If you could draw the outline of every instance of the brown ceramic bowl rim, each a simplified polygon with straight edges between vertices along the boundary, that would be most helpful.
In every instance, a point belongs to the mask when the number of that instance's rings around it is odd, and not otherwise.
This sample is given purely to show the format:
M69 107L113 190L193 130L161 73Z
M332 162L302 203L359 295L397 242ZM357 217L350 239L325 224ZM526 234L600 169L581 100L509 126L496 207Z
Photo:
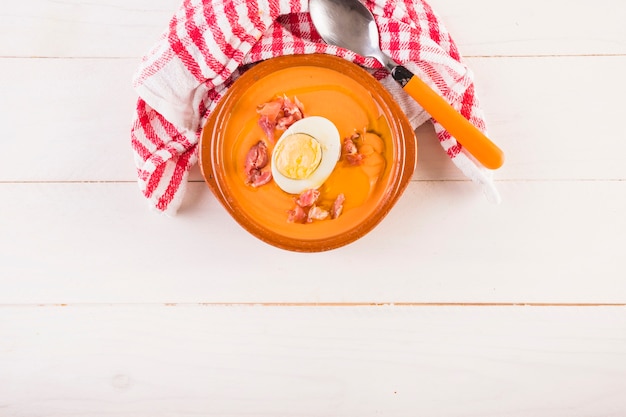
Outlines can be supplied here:
M339 57L325 54L311 54L307 55L291 55L273 58L258 63L242 74L227 91L209 116L203 129L199 143L199 165L205 181L219 201L240 226L259 239L275 247L296 252L320 252L339 248L355 241L368 233L383 220L402 194L411 180L417 160L417 147L415 133L405 114L388 90L369 73L358 65ZM371 88L370 92L379 105L383 104L394 119L388 121L392 130L397 132L398 137L393 139L395 146L400 146L399 161L393 161L395 173L380 201L376 205L379 209L365 219L357 226L342 234L319 239L301 240L287 236L265 228L244 210L238 202L229 195L221 180L223 175L219 169L221 163L218 159L219 152L219 140L212 140L222 132L221 123L227 117L234 104L231 99L244 92L248 85L276 71L300 66L317 66L346 74Z

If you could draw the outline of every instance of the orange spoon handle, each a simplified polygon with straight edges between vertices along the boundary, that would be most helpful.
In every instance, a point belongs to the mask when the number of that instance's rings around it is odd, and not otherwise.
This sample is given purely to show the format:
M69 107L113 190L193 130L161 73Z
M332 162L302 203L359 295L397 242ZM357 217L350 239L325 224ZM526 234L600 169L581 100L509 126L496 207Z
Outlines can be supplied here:
M491 169L498 169L504 164L504 153L477 128L455 109L442 97L418 77L399 64L392 72L394 79L400 83L405 91L418 102L430 116L439 123L472 155L485 167Z

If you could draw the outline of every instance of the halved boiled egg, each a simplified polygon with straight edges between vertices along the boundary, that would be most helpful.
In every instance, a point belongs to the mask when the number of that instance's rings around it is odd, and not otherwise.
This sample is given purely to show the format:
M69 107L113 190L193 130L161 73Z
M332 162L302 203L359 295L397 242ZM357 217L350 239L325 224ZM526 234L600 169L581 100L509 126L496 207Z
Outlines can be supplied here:
M334 169L341 153L341 144L339 132L334 124L328 119L318 116L308 116L294 123L281 136L273 149L271 169L273 177L278 186L284 191L291 194L299 194L308 189L317 189L325 182Z

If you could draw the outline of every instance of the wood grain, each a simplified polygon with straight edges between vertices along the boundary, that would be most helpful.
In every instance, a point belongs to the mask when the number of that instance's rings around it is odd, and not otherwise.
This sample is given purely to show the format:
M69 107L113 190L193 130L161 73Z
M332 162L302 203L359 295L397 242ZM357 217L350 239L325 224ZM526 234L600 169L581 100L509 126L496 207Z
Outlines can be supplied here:
M549 417L618 416L626 413L626 400L621 389L626 383L626 309L622 307L565 308L543 307L233 307L138 305L72 305L65 307L0 307L0 415L53 417L72 416L222 416L226 415L285 416L403 416L409 414L436 416L520 416Z
M93 1L69 0L65 1L45 0L31 0L27 2L13 1L5 2L0 15L0 56L11 57L49 57L53 58L96 57L138 57L147 51L166 28L171 17L180 4L180 0L161 0L157 2L146 0L101 0Z
M492 137L507 153L506 166L494 173L504 201L498 207L487 203L477 186L465 179L444 155L429 124L418 128L419 162L413 181L394 209L374 231L350 246L326 253L296 254L269 247L241 229L211 195L195 167L182 209L176 218L150 212L136 185L129 134L136 97L130 82L141 58L164 31L181 0L9 0L0 8L0 383L0 417L158 417L225 416L320 417L331 416L538 417L626 416L626 297L624 249L626 232L626 132L623 126L626 60L626 3L610 1L531 0L514 3L489 0L429 2L447 26L476 77L477 89Z
M0 253L0 275L13 278L0 294L0 303L151 302L404 302L621 303L626 300L625 271L621 253L626 220L626 181L500 182L504 203L499 207L486 202L477 187L468 182L413 182L394 209L376 229L355 243L335 251L313 254L299 254L276 249L252 237L234 222L202 183L190 183L189 198L176 219L149 212L134 183L1 184L0 194L12 197L0 207L0 229L4 231Z
M458 2L442 0L434 0L429 2L441 17L457 42L460 50L464 55L477 56L511 56L596 55L623 55L626 51L626 29L622 23L626 13L621 7L615 7L615 3L608 0L595 1L591 3L579 0L534 0L522 2L500 2L488 0L478 0L470 2Z

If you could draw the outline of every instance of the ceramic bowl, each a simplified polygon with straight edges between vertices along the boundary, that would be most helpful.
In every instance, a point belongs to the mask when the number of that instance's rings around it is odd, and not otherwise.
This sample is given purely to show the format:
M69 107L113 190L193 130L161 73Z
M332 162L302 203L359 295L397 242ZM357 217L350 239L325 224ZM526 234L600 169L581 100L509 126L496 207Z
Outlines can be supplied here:
M234 219L246 230L259 239L278 248L300 252L320 252L338 248L351 243L372 231L390 211L407 186L415 169L417 150L415 134L402 110L387 90L366 71L357 65L340 58L328 55L315 54L278 57L256 64L236 80L219 102L208 118L202 133L199 148L199 162L204 179L216 197ZM374 131L383 141L384 164L375 176L364 176L360 167L348 166L340 160L328 181L320 190L333 199L339 192L347 196L343 210L338 218L301 223L288 221L288 213L293 207L296 196L284 192L273 181L260 187L253 187L247 184L244 166L247 154L252 145L260 140L267 141L270 151L273 145L258 123L257 106L283 95L291 98L295 97L304 105L304 116L322 116L333 122L344 139L357 131ZM330 181L336 174L342 180Z

